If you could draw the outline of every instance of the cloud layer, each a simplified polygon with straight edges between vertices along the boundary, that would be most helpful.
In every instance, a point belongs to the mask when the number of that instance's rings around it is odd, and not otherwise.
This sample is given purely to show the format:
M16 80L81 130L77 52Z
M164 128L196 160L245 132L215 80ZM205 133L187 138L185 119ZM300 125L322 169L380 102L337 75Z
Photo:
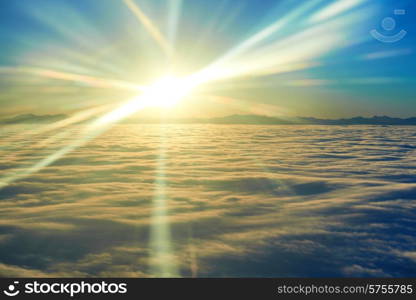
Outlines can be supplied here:
M155 195L162 195L167 201L167 213L161 221L169 225L172 257L181 276L219 277L240 276L416 276L416 239L415 235L416 189L416 129L411 127L335 126L119 125L86 146L80 148L38 173L9 185L0 191L0 276L153 276L152 265L157 263L152 255L152 218L161 208L155 206ZM50 154L77 135L67 135L61 140L46 143L38 136L27 138L28 130L20 126L3 127L0 133L2 141L0 171L3 177Z

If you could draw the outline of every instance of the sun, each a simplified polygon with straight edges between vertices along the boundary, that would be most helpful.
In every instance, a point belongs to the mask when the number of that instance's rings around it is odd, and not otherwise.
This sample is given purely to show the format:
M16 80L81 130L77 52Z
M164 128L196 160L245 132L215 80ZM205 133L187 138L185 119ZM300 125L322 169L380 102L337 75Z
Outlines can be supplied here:
M175 106L176 104L190 93L195 86L189 78L181 78L170 76L164 76L149 86L141 97L146 102L146 106L151 107L162 107L167 108Z
M109 124L113 124L139 111L150 107L169 108L175 106L180 101L191 93L200 83L200 81L191 76L181 78L170 76L164 76L150 85L143 87L140 94L106 114L94 122L93 127L107 126Z

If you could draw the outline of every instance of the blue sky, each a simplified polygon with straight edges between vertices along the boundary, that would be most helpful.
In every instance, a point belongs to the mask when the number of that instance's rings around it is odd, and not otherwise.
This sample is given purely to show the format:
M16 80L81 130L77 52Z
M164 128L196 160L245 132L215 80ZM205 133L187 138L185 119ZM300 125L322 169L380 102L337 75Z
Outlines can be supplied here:
M252 0L226 1L185 0L178 6L179 1L135 1L158 29L175 47L173 69L181 75L196 72L218 60L275 22L297 13L285 26L226 62L224 69L249 67L246 74L236 70L232 76L209 83L198 100L188 103L190 114L198 115L197 111L210 111L209 115L233 113L233 108L218 108L218 102L211 102L206 97L226 98L243 104L234 105L235 112L244 113L243 106L276 106L272 114L329 117L384 114L405 117L416 115L416 60L414 46L416 42L416 5L410 0L395 1L391 0L324 0L308 1L272 0L256 1ZM166 65L167 58L146 30L122 1L75 0L24 0L18 1L6 0L1 3L1 16L0 41L2 45L0 64L3 68L30 67L147 84L159 76ZM49 95L35 89L51 86L51 81L33 84L34 77L29 79L22 75L10 74L10 70L0 74L4 80L0 102L6 115L24 112L71 112L101 103L123 100L124 94L84 89L71 96L66 93ZM327 21L328 33L319 30L294 43L285 54L294 52L290 66L280 63L276 72L273 63L283 57L279 49L285 48L285 42L321 24L325 27ZM407 36L395 43L383 43L369 35L372 28L387 36L397 34L402 29L407 31ZM388 16L396 20L396 29L389 31L383 30L381 21ZM308 47L316 47L323 42L329 42L308 56ZM323 12L331 12L331 7L341 7L339 12L329 16ZM179 7L177 26L173 25L175 7ZM264 58L264 67L255 66L257 52L259 61ZM394 9L405 9L406 15L394 15ZM23 91L36 96L28 97ZM310 6L300 11L308 2ZM307 67L297 68L307 62Z

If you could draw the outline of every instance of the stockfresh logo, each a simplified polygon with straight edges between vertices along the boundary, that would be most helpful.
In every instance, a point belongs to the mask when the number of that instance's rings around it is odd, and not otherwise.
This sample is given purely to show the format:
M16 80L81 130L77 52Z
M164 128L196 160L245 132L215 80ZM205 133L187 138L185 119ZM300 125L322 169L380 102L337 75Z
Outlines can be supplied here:
M3 291L5 295L10 296L8 297L13 297L19 294L20 292L17 288L19 281L14 281L13 284L9 284L7 288Z

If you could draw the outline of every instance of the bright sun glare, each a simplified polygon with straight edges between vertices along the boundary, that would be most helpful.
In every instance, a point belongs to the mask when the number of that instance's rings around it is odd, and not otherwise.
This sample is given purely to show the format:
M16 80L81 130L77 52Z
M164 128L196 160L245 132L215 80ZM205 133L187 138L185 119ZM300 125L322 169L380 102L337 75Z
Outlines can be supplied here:
M153 84L143 88L140 94L128 101L122 105L106 114L97 120L92 126L95 128L103 126L108 126L117 122L143 109L150 107L158 107L167 108L172 107L185 97L191 93L192 91L200 82L192 77L179 78L170 76L165 76L158 80Z
M175 105L187 95L190 93L194 86L190 80L186 78L180 78L169 76L165 76L154 83L142 94L138 97L145 101L147 107L171 107Z

